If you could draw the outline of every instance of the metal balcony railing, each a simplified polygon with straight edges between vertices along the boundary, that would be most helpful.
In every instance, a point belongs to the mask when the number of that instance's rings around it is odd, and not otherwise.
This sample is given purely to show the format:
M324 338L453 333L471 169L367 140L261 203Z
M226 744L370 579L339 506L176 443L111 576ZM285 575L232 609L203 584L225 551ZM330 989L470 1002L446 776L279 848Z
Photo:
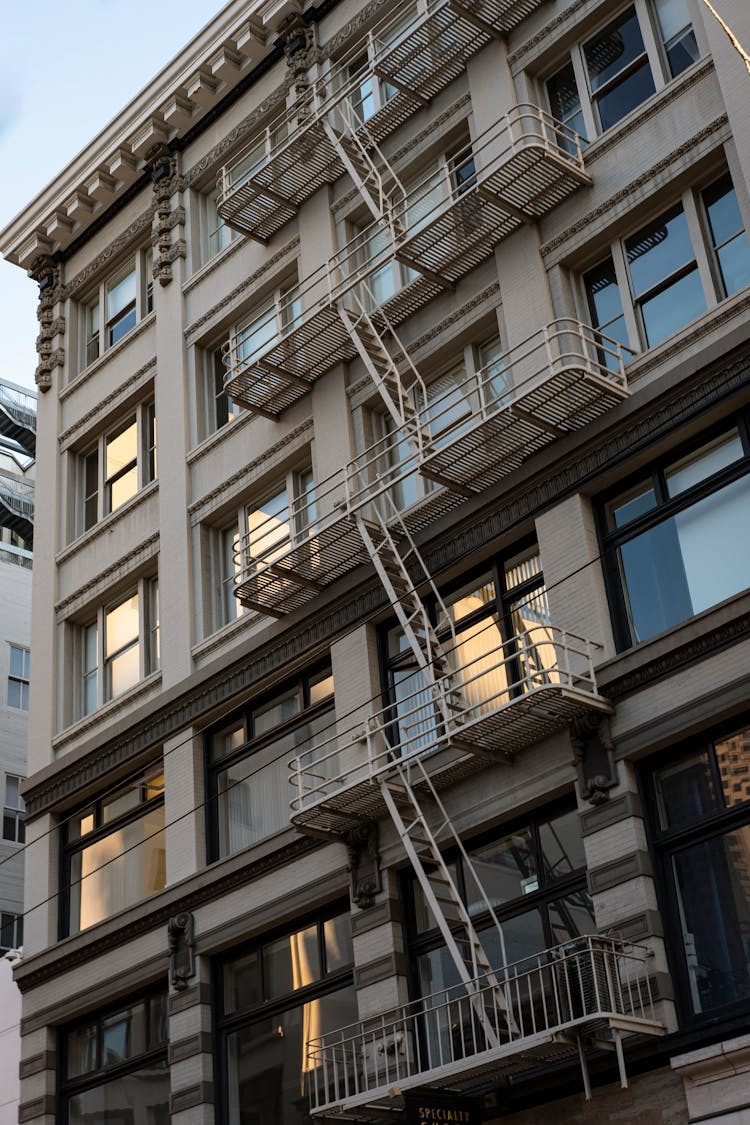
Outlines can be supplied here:
M381 1120L384 1112L399 1107L398 1096L409 1089L468 1091L485 1083L578 1057L587 1097L590 1093L584 1041L615 1049L623 1085L627 1085L622 1038L635 1035L662 1035L666 1030L657 1017L647 967L648 949L598 935L585 935L496 970L493 984L477 978L486 1017L484 1027L494 1025L496 1043L492 1045L475 1014L477 999L459 986L444 990L381 1015L308 1040L307 1054L310 1106L313 1115L355 1114L358 1121Z
M0 433L14 440L31 455L35 454L36 434L36 396L4 383L0 381Z
M431 773L438 785L474 771L489 762L507 762L514 754L559 729L577 715L588 710L610 711L610 704L597 693L593 664L594 644L549 624L530 604L524 633L503 640L493 619L458 633L456 646L445 650L451 673L435 677L435 689L416 671L411 689L358 727L343 731L301 754L290 763L292 821L301 828L336 834L350 828L355 821L384 815L384 804L379 785L410 761L433 755ZM448 725L439 717L447 713L452 717Z
M34 523L34 483L24 481L12 475L0 471L0 525L17 532L25 539L33 539Z
M425 431L423 446L427 452L420 469L442 483L480 490L518 468L528 457L554 440L586 426L622 401L628 395L622 344L573 319L562 318L551 323L516 346L504 352L441 398L432 400L421 412L421 423ZM462 402L461 414L456 411L456 398ZM440 435L430 442L430 432Z

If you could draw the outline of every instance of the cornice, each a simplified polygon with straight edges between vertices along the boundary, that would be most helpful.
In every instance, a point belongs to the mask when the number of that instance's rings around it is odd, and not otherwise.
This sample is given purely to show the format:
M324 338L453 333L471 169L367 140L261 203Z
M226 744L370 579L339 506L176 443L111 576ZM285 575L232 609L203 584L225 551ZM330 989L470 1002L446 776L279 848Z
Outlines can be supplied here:
M159 533L157 532L141 542L129 552L103 571L98 572L95 578L55 605L56 620L60 622L70 617L82 607L89 604L110 589L115 582L131 575L150 560L158 556Z
M221 301L214 305L186 328L184 334L187 343L192 342L192 338L202 329L213 321L224 310L235 303L247 290L255 287L258 281L272 271L286 258L291 256L293 252L297 250L300 242L299 235L295 235L274 254L265 260L261 266L225 296Z
M623 204L630 200L661 175L670 171L674 165L680 163L685 155L696 151L704 142L713 138L716 146L729 137L727 114L722 114L680 146L668 154L618 191L610 195L596 208L581 216L575 223L541 246L540 251L543 257L547 259L567 243L572 242L582 231L589 231L596 226L599 219L613 213ZM726 136L719 134L726 128Z
M322 653L334 639L388 608L384 588L373 580L370 586L336 597L334 585L319 610L286 628L278 624L255 653L247 653L202 682L189 681L173 699L167 699L157 712L133 723L125 735L104 743L77 761L62 765L59 771L25 792L28 820L41 815L118 766L140 756L184 728L204 721L211 713L238 700L264 681ZM502 495L500 486L482 497L482 508L461 520L461 512L439 540L419 547L433 577L467 559L505 533L591 481L605 467L620 463L685 421L750 384L750 347L745 346L730 363L720 360L665 393L658 403L624 415L618 426L582 449L575 449L551 471L542 467L533 476L527 469L516 477L512 492Z
M93 421L101 418L141 388L141 384L147 383L156 369L156 356L153 356L137 371L122 382L108 395L97 402L96 406L88 411L59 435L58 442L60 451L65 451L82 431L87 430ZM60 400L68 397L76 388L72 383L60 391Z

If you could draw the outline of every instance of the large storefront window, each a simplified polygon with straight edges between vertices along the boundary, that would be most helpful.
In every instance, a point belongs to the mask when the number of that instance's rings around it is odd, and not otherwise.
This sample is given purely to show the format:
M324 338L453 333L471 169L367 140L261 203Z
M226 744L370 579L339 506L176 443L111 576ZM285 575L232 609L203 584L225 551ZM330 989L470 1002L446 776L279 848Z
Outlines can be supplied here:
M217 967L219 1006L217 1017L223 1076L222 1103L218 1118L228 1125L299 1125L309 1122L308 1083L318 1061L308 1053L308 1041L357 1020L357 1009L352 977L353 961L349 911L345 910L312 920L296 930L267 938L223 960Z
M713 739L707 738L666 758L648 773L646 784L650 799L653 839L659 856L675 972L679 985L675 992L685 1018L708 1015L719 1009L750 1002L750 725L743 725Z
M289 823L292 791L289 782L289 763L331 735L333 719L333 679L329 664L293 681L235 714L207 736L210 790L210 856L212 860L238 851L284 829Z
M167 996L164 990L85 1019L61 1032L62 1065L60 1087L62 1112L61 1125L168 1125L170 1118L169 1105L170 1083L167 1059Z

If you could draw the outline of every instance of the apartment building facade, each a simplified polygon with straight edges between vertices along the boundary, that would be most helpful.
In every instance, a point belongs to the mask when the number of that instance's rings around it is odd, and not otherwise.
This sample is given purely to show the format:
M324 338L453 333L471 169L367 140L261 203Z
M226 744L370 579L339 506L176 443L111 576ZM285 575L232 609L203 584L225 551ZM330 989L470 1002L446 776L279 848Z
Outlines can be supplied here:
M24 809L21 787L26 777L26 752L30 684L31 599L34 519L34 473L36 394L9 381L0 380L0 619L2 623L0 658L0 783L3 795L3 824L0 845L0 952L4 954L23 946L24 874L23 846L25 838Z
M15 975L24 996L21 1121L39 1123L385 1121L741 1122L746 1114L750 988L748 550L750 221L748 75L740 53L700 0L459 0L323 3L230 3L0 236L0 251L39 281L38 511L32 640L35 702L30 721L24 958ZM741 42L750 43L750 15L740 0L725 0L722 13Z

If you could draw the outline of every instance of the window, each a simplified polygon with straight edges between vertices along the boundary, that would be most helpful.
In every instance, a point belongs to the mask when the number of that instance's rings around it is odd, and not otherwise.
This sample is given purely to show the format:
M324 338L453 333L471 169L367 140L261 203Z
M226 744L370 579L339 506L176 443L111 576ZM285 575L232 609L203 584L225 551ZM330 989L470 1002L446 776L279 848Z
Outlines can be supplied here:
M20 792L21 785L25 778L17 776L5 774L5 794L3 814L3 840L18 843L25 843L25 827L24 822L25 804Z
M283 485L258 506L248 505L244 512L244 525L242 532L244 563L249 567L268 563L282 555L297 542L303 539L316 517L316 509L314 479L310 468L287 472Z
M219 998L217 1025L224 1080L218 1117L228 1125L262 1122L266 1125L302 1125L309 1121L308 1082L326 1080L315 1074L316 1058L307 1051L309 1041L357 1020L356 994L353 986L351 930L348 909L309 921L293 931L273 935L219 962L216 973Z
M349 104L354 113L354 126L368 121L399 92L392 84L377 77L375 70L381 57L413 32L413 24L417 16L418 7L415 2L386 24L378 27L375 34L368 36L367 48L347 65L344 71L344 78L351 87Z
M546 81L547 95L552 114L588 141L610 128L698 58L697 44L689 16L688 0L638 0L621 12L594 35L574 47L570 59Z
M23 947L23 916L3 911L0 915L0 953L4 953L10 950L17 950Z
M584 275L583 283L592 326L632 349L654 346L750 281L750 249L731 180L726 175L702 192L687 191L680 202L627 238L614 244L610 255Z
M141 579L136 588L123 599L100 609L95 619L81 628L81 651L82 715L88 715L103 703L116 698L159 667L159 627L158 584L156 578Z
M275 290L269 298L254 308L232 331L230 340L232 363L238 363L243 370L254 361L256 357L270 346L284 333L295 326L303 313L298 284L294 283L287 283ZM234 372L225 368L225 378L230 378Z
M739 592L748 585L747 559L750 548L750 445L746 419L741 419L738 426L702 440L700 444L656 463L603 503L605 557L619 649L646 640Z
M11 644L7 696L7 706L27 711L29 711L30 650Z
M591 900L586 887L586 863L578 816L574 807L564 805L508 827L485 842L466 846L474 873L468 869L462 857L446 855L447 863L492 967L500 969L504 960L510 965L597 929ZM418 995L425 996L459 985L458 973L419 884L411 873L404 873L403 888L412 971ZM505 955L487 904L491 905L503 929ZM482 885L483 895L478 888L474 874Z
M750 726L745 725L713 737L705 737L660 759L645 774L644 781L649 798L651 828L666 909L663 909L675 983L675 997L682 1020L717 1014L719 1010L741 1005L744 1013L750 1000L750 886L747 875L750 852Z
M115 273L101 283L96 292L82 307L82 344L80 360L80 368L85 368L111 347L118 343L136 324L153 310L153 253L150 247L128 258Z
M166 883L164 799L164 773L161 763L66 819L64 831L64 915L61 919L61 937L80 932L163 889Z
M60 1035L61 1072L60 1076L61 1122L65 1125L89 1125L92 1121L122 1124L147 1121L150 1125L167 1125L170 1119L169 1108L170 1083L167 1056L168 1029L167 998L165 989L126 1003L122 1000L116 1007L63 1029Z
M207 262L229 246L231 242L238 238L239 234L226 224L217 211L218 189L214 190L202 197L203 249L203 261Z
M80 482L79 493L81 497L79 527L81 532L87 531L107 515L121 507L157 476L155 405L149 402L140 406L111 430L99 437L94 447L79 458Z
M305 749L312 749L316 742L330 736L333 719L333 681L330 668L326 666L291 683L236 715L208 735L207 744L210 777L211 859L230 854L282 830L289 825L291 792L287 764Z

